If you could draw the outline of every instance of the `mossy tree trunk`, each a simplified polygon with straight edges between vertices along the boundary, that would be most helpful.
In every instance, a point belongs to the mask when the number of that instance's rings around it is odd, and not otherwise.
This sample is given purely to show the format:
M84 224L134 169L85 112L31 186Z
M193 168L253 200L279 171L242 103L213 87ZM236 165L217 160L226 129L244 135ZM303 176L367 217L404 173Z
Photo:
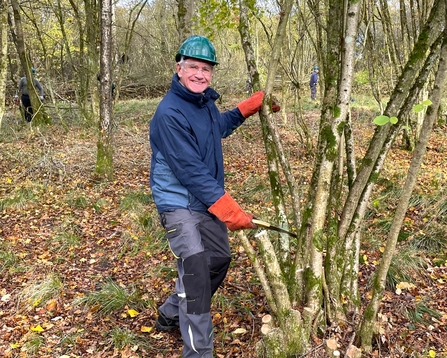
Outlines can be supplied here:
M360 329L359 336L360 343L367 352L372 350L371 343L374 332L374 324L385 287L386 278L396 247L400 230L405 217L410 200L425 153L428 141L434 124L437 119L438 110L441 99L444 92L447 74L447 30L444 28L444 36L438 69L433 89L429 97L433 103L428 108L424 119L419 137L409 169L404 187L397 207L395 211L395 215L389 231L388 237L384 253L376 275L374 281L372 296L371 300L365 311L365 315Z
M270 134L267 119L264 115L260 117L262 129L264 145L266 153L268 166L268 172L277 221L282 226L287 229L288 227L284 197L284 193L280 181L280 173L277 150L274 143L274 140ZM239 4L240 12L240 20L238 28L245 57L247 68L247 73L250 91L249 96L254 92L262 89L260 78L255 58L250 31L250 23L251 19L249 15L252 12L254 4L250 1L244 0L240 0ZM289 262L290 248L289 237L283 234L280 238L280 249L282 254L280 255L281 265L283 267L287 266ZM297 214L295 218L300 217Z
M257 346L257 352L260 357L287 357L293 354L304 352L308 343L304 333L303 321L299 312L292 307L293 298L290 294L287 284L291 272L290 257L290 246L289 237L281 236L279 254L277 255L266 233L257 237L264 265L258 265L256 255L245 235L241 233L240 237L247 252L251 252L251 258L263 283L264 289L268 294L269 303L275 318L275 325L270 327L265 333L264 340ZM288 228L283 192L280 182L279 164L283 165L286 169L288 184L296 195L296 185L282 147L278 130L273 123L271 110L273 85L280 59L282 44L286 35L286 27L293 3L293 1L287 0L281 3L279 23L273 43L266 84L264 102L260 116L264 142L267 155L270 182L276 213L277 220L283 227ZM246 60L249 80L252 90L256 91L261 89L249 28L250 20L248 14L251 5L250 1L240 0L240 20L239 29ZM300 218L298 194L293 197L298 204L293 206L296 218Z
M112 104L112 80L111 76L112 72L112 0L101 0L101 37L100 60L100 112L99 133L97 147L96 174L102 179L112 180L114 172L113 169L113 152L114 148L113 141Z
M7 20L7 0L0 0L0 98L6 98L5 92L6 94L7 72L8 74L7 67L8 41L8 37L7 35L9 26ZM3 116L4 116L6 103L5 101L1 101L0 106L0 131L1 131Z
M192 35L191 19L194 13L194 0L177 0L177 27L179 38L179 43L181 43L187 38Z
M349 192L342 214L338 230L338 236L345 237L349 230L354 231L354 227L350 227L357 219L362 217L357 210L360 205L361 201L368 200L369 196L365 196L366 192L365 190L367 185L372 185L375 180L387 153L384 148L391 145L389 141L393 139L390 133L398 130L398 126L385 125L377 127L373 137L370 142L369 146L352 188ZM384 113L388 116L399 116L400 110L408 96L408 92L417 77L419 72L423 66L428 51L431 46L441 34L444 22L445 1L441 0L436 0L431 15L422 31L409 59L408 60L391 96Z

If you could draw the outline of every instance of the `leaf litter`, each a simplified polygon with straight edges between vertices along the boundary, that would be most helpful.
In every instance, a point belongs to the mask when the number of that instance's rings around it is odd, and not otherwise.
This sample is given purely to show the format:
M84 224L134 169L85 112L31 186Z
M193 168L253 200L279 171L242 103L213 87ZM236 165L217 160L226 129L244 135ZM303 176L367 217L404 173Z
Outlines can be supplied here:
M0 245L2 273L0 280L0 357L180 357L182 344L180 332L162 333L153 328L156 320L157 308L174 289L175 263L162 238L162 232L153 202L149 199L138 204L135 211L120 208L124 200L131 192L151 197L148 185L150 150L147 141L147 123L134 123L133 127L117 131L115 137L115 179L109 183L98 182L92 174L95 160L96 137L84 128L74 128L65 134L56 126L49 128L41 135L26 135L26 130L14 140L5 141L0 148L0 199ZM447 332L447 272L444 255L438 254L445 262L435 265L436 256L426 257L427 267L425 276L415 275L413 284L400 283L397 291L387 291L381 306L376 348L371 356L384 357L408 357L425 352L426 356L441 356L446 353ZM215 351L217 357L254 357L254 346L261 336L262 317L269 313L265 298L247 257L234 235L230 235L233 255L233 262L227 278L213 300L212 314L215 327ZM271 199L261 190L268 190L268 178L258 119L250 119L242 129L224 141L227 189L237 198L245 209L264 216L273 215ZM423 192L431 190L433 183L446 168L443 154L447 149L444 133L441 129L433 133L417 190ZM283 129L283 139L289 144L292 165L301 186L308 184L312 168L312 159L294 133ZM117 290L135 296L107 314L101 314L101 303L78 305L79 300L103 289L110 279L119 286ZM380 259L380 250L366 247L365 254L368 258L362 265L360 283L362 299L367 300L369 279ZM396 167L408 165L409 154L395 145L391 155L394 164L387 167L384 175L392 176ZM403 307L415 307L423 298L434 309L421 313L425 320L412 322ZM341 349L347 349L351 335L336 329L327 339L336 339ZM370 124L355 133L360 144L366 143L372 132ZM325 357L320 338L314 337L315 346L307 357ZM318 115L306 118L316 140ZM49 277L58 277L61 286L50 289ZM29 287L35 289L31 302L23 297Z

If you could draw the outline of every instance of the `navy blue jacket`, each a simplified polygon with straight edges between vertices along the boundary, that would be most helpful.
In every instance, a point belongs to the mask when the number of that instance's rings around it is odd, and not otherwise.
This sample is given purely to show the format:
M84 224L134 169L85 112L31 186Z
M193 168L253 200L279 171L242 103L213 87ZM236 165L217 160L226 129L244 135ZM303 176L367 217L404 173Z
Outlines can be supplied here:
M178 75L174 74L172 81L171 89L159 104L150 124L150 142L152 151L150 177L150 183L153 197L159 213L184 208L205 213L209 207L224 195L224 172L221 139L228 136L246 120L237 108L220 114L215 102L219 98L219 94L211 88L207 88L204 93L198 94L192 93L180 84Z
M319 74L315 71L313 71L310 78L310 82L309 83L310 87L316 86L318 82L319 78Z

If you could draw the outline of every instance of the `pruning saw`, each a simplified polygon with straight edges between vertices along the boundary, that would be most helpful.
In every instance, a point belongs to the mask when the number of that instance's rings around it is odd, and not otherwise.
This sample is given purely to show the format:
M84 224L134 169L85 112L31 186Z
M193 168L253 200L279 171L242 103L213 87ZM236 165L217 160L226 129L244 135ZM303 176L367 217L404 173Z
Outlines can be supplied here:
M282 233L285 233L291 236L296 237L297 237L297 234L293 232L288 231L278 226L273 225L267 222L257 219L252 219L252 222L256 225L264 228Z

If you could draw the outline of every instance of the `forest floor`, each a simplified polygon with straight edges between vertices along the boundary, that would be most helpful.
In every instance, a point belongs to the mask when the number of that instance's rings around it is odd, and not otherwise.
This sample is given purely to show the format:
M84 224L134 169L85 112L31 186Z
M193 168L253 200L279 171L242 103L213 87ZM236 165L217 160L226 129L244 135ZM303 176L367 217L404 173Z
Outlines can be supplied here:
M182 340L179 332L158 332L154 327L158 307L173 290L176 272L174 260L167 247L150 194L148 183L150 156L147 127L153 106L137 114L122 113L118 115L115 133L114 180L107 183L97 181L93 174L96 158L96 128L69 123L68 131L58 124L40 129L32 128L10 114L3 121L0 144L0 357L74 357L181 357ZM395 290L386 290L379 314L379 332L375 338L373 357L447 357L447 271L445 250L434 257L422 255L425 272L412 275ZM215 329L215 352L217 357L255 357L254 347L261 338L261 318L270 311L249 260L235 234L229 234L234 258L227 278L213 300L212 312ZM224 141L227 189L245 209L268 221L273 216L264 151L258 118L252 118L233 135ZM305 191L310 179L313 161L312 153L317 139L319 114L317 108L307 109L301 125L306 125L309 135L307 139L291 126L293 118L284 118L277 114L288 155L300 188ZM445 174L447 145L445 128L438 127L433 133L416 191L428 192L446 184ZM380 259L382 245L366 242L362 249L361 272L359 283L362 300L367 303L370 292L370 279ZM324 340L330 338L335 339L343 356L354 334L348 321L345 326L334 327L323 337L314 337L312 348L303 357L325 357ZM396 144L391 151L383 177L404 179L411 155ZM353 110L359 158L363 153L373 132L372 117L359 110ZM412 208L406 221L413 223L410 229L420 230L422 215ZM370 216L365 226L367 232L387 214ZM379 241L385 238L374 233L365 233ZM422 317L411 320L411 312Z

